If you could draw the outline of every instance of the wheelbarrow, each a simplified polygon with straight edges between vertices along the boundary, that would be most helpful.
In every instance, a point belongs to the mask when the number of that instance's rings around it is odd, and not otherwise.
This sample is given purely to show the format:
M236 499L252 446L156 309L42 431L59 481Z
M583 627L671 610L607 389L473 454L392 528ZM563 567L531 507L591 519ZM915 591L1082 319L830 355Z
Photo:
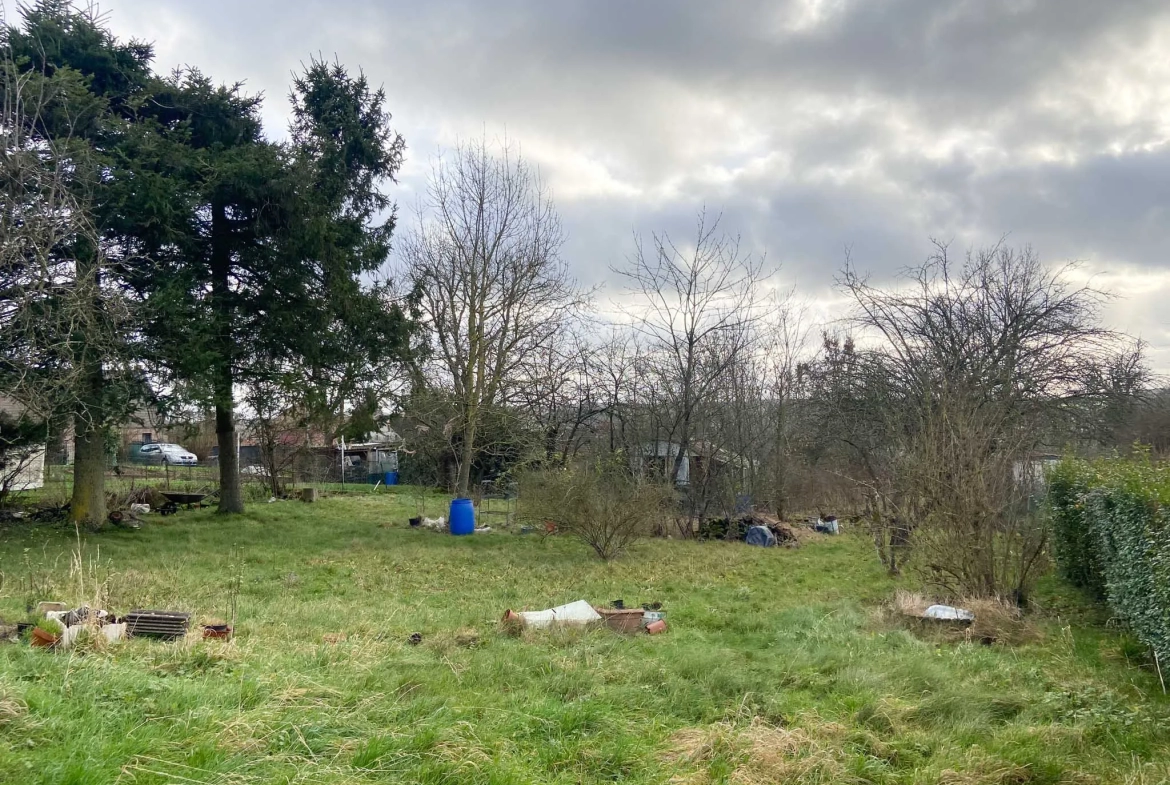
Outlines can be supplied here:
M165 516L178 512L180 505L185 505L187 509L192 509L193 506L202 506L201 502L209 495L205 493L177 492L163 491L162 495L166 498L167 502L159 508L159 513Z

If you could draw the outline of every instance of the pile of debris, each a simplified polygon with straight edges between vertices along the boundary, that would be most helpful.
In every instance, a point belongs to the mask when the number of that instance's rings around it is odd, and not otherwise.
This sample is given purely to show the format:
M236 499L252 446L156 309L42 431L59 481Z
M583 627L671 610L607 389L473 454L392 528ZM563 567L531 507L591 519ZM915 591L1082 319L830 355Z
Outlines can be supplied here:
M622 600L614 600L610 607L591 605L587 600L581 600L539 611L520 611L506 610L501 620L502 629L509 634L518 634L525 629L545 629L555 627L583 627L604 624L613 631L626 634L642 632L652 635L659 634L666 631L665 613L660 602L647 603L638 608L627 608Z
M41 602L29 621L7 625L0 621L0 639L12 642L24 640L33 646L42 648L69 649L87 636L108 643L115 643L130 637L140 637L171 641L186 637L190 629L192 613L178 611L135 609L120 617L102 609L93 609L85 605L70 609L62 602ZM216 619L203 626L202 635L206 638L231 638L232 627Z
M832 515L826 515L826 516L810 519L809 523L813 530L819 533L833 535L837 535L840 531L837 517Z
M960 640L977 641L989 645L995 643L1014 645L1029 643L1042 637L1042 632L1033 619L1027 616L1021 607L1011 601L992 597L966 597L953 604L945 604L916 593L898 590L888 608L893 612L893 618L908 624L911 629L924 634L941 637L945 640Z
M431 518L419 516L408 519L409 526L412 528L418 528L445 533L449 531L449 525L446 517L441 515L437 518ZM490 533L493 529L489 526L474 527L474 533L479 534Z
M741 541L751 545L766 547L778 546L792 548L800 547L799 538L791 526L775 519L753 514L746 514L735 518L717 518L709 519L700 524L697 534L697 540L708 540Z

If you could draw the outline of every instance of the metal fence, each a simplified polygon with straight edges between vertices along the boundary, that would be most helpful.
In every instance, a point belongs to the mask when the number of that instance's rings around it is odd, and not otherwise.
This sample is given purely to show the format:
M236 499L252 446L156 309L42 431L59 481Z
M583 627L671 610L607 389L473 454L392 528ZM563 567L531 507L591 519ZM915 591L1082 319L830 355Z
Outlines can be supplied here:
M219 467L215 459L192 466L129 461L123 457L110 460L106 470L106 491L113 497L121 497L122 503L129 497L137 497L151 489L166 492L215 495L220 488ZM285 457L277 466L277 485L281 494L294 495L303 487L314 487L327 493L385 483L387 474L396 463L381 462L342 462L340 454L323 451L306 451ZM66 503L72 492L74 468L72 464L53 464L45 466L43 487L31 491L30 498L60 504ZM273 484L269 468L247 460L240 468L240 480L245 499L249 501L267 500L273 493Z

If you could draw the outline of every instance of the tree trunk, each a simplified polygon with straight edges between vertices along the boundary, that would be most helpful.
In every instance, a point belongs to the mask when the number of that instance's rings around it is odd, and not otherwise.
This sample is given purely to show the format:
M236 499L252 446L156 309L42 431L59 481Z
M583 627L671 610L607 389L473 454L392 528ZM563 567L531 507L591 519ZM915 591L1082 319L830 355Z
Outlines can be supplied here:
M229 397L226 405L217 402L215 409L217 441L219 453L220 495L218 509L219 513L242 513L244 509L239 474L239 463L237 450L233 408Z
M774 473L773 479L774 506L778 520L784 521L787 510L786 508L787 474L788 465L785 438L786 425L785 420L785 405L782 399L778 404L773 446Z
M105 437L105 399L106 385L100 357L95 354L98 348L85 345L79 359L80 367L84 372L84 385L79 397L80 405L74 417L75 441L74 473L70 515L71 522L98 529L106 520L105 477L106 442ZM77 247L76 275L79 285L84 282L91 285L95 294L91 314L96 317L102 307L100 300L101 278L95 251L88 241L81 241Z
M70 517L71 522L93 528L99 528L106 520L106 504L104 484L105 476L105 429L90 418L80 418L76 420L74 473Z
M475 454L474 438L476 429L474 423L470 423L465 427L462 441L456 492L456 496L462 498L469 497L471 465Z
M218 511L225 514L242 513L244 509L239 476L239 465L234 418L234 385L233 368L235 351L232 336L233 309L230 300L230 229L224 205L217 203L212 206L212 238L211 261L212 294L211 301L216 330L216 343L217 353L213 385L217 440L219 452L220 497Z
M695 351L694 340L688 334L688 342L685 350L687 361L686 366L683 370L680 419L681 432L679 442L679 449L675 458L670 477L673 486L678 486L682 466L689 450L694 401L692 390ZM688 482L691 467L688 462Z
M277 461L275 457L272 457L268 464L267 470L269 475L270 487L273 498L279 498L283 496L283 490L280 483Z
M557 438L559 430L557 424L549 424L545 430L545 462L547 466L552 466L556 458L557 450Z
M673 467L671 473L671 479L674 485L678 486L684 460L686 460L690 441L689 436L684 432L678 446L678 451L674 458ZM688 483L689 481L689 471L690 467L688 461Z
M570 456L570 450L572 450L572 456L575 460L578 452L578 448L573 446L576 440L576 437L582 425L584 417L580 406L579 405L577 415L564 444L559 463L559 467L563 469L567 467Z

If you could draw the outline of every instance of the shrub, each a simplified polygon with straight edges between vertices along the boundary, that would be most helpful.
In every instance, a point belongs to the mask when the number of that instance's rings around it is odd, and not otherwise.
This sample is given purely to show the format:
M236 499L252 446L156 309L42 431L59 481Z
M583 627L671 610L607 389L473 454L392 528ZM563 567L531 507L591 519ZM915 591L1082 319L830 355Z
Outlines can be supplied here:
M1170 481L1170 466L1152 464L1147 461L1114 461L1091 464L1071 464L1058 472L1059 482L1050 487L1049 496L1054 531L1060 531L1058 554L1062 574L1091 590L1099 588L1115 616L1129 626L1136 636L1153 649L1159 661L1170 661Z
M672 496L665 487L634 477L627 467L619 461L605 461L581 467L534 473L525 477L521 484L521 495L524 517L540 522L553 522L559 531L573 535L591 547L600 559L608 561L618 556L643 535L665 514Z
M1048 497L1052 535L1053 554L1061 577L1073 585L1085 589L1101 600L1105 597L1104 580L1092 532L1081 500L1089 491L1094 473L1082 462L1066 458L1049 474Z

